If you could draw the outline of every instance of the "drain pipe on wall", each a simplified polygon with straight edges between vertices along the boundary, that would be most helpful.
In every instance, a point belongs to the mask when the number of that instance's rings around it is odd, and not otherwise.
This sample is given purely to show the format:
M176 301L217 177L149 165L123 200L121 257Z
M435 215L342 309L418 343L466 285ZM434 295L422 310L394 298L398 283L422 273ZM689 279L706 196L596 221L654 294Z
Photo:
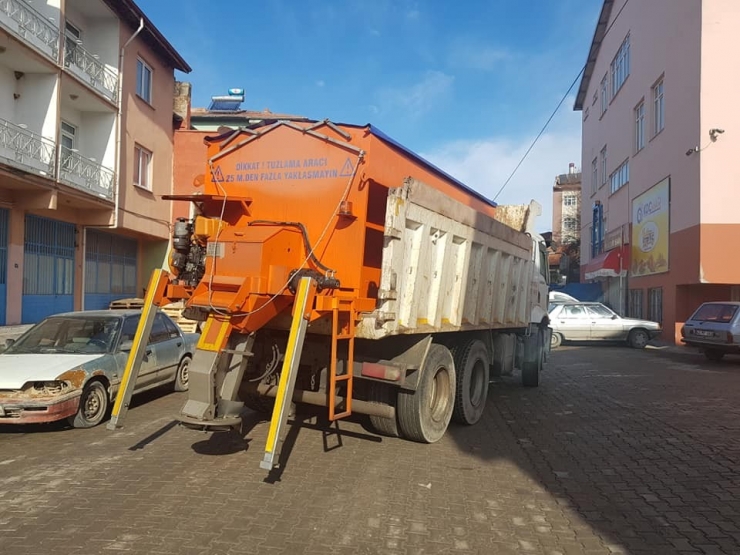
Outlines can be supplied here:
M114 222L111 228L118 229L119 218L121 175L121 163L122 155L121 151L122 143L122 123L123 79L125 50L144 28L144 20L142 16L138 28L122 47L119 56L119 74L117 96L116 148L116 184L114 192Z
M115 141L116 159L114 197L114 217L112 225L102 226L83 226L81 243L82 247L81 298L81 309L85 311L86 266L85 261L87 241L87 228L117 229L119 222L120 192L121 182L121 173L122 119L123 81L125 50L130 43L137 37L144 27L144 19L142 17L136 30L121 48L119 56L119 66L117 90L116 136Z

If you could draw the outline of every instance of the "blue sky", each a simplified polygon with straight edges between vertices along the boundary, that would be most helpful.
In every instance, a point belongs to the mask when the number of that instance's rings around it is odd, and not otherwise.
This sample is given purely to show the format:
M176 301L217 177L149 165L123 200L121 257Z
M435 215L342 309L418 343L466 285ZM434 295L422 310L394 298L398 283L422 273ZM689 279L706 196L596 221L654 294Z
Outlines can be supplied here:
M490 198L496 194L584 64L602 0L240 0L203 2L194 0L138 0L139 5L193 67L192 74L177 76L193 83L193 106L207 107L212 95L225 94L231 86L246 89L244 107L359 124L370 123ZM580 166L580 113L572 112L573 98L569 99L497 202L508 204L526 203L533 197L545 207L538 228L543 231L551 228L551 190L555 175L566 172L570 161Z

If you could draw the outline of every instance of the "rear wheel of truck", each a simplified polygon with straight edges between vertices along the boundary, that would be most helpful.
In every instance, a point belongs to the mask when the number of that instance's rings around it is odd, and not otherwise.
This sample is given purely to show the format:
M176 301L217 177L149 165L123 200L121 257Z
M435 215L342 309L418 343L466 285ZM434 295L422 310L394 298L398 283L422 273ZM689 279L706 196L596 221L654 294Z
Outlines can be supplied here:
M472 425L478 422L482 416L485 409L488 390L490 361L487 348L481 340L472 340L453 347L452 352L454 360L457 380L453 419L460 424Z
M539 375L543 368L544 354L544 334L543 330L539 329L526 339L527 344L525 348L524 359L522 366L522 384L526 387L537 387L539 384Z
M249 392L243 394L244 405L248 408L260 414L271 415L273 411L275 402L274 398L261 395L255 392Z
M397 394L397 388L381 383L370 383L369 400L373 403L388 405L395 405L393 401ZM396 418L388 418L370 415L369 418L371 425L376 432L382 435L393 437L399 437L398 427Z
M417 390L413 392L399 391L397 403L397 418L402 436L407 439L425 443L434 443L443 436L450 422L454 408L456 385L455 369L453 356L448 348L439 344L432 344L421 370Z

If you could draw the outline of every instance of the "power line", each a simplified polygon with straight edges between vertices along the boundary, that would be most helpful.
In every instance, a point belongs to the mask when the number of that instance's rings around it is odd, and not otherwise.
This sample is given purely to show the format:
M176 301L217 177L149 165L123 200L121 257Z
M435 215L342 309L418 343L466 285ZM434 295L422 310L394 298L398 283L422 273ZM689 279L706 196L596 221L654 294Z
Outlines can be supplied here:
M583 67L573 81L571 85L561 99L557 106L544 125L514 169L496 194L492 199L495 201L508 184L527 157L538 141L549 125L549 124L555 116L573 88L578 81L585 70L585 65Z
M560 101L557 106L544 125L514 169L493 198L494 202L509 183L534 147L553 119L575 85L581 77L585 70L586 64L584 65ZM630 0L625 0L623 5L614 17L611 23L605 31L602 41L608 34L621 15Z

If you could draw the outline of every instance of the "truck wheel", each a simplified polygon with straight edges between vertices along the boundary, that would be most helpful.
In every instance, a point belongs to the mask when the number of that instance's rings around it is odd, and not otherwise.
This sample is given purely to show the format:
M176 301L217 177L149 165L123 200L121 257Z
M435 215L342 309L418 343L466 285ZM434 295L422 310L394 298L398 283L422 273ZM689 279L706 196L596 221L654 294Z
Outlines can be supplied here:
M370 383L369 398L370 402L379 404L390 405L395 405L394 399L397 389L381 383ZM369 417L372 427L379 434L391 437L399 437L397 421L395 418L393 419L370 415Z
M525 347L524 360L522 364L522 384L526 387L537 387L539 384L539 376L543 366L544 352L544 334L542 330L538 330L535 336L527 339L527 344Z
M242 393L244 405L248 408L258 413L263 414L271 415L273 411L275 402L274 398L261 395L255 392Z
M439 344L432 344L420 373L418 388L415 392L398 392L397 417L402 436L407 439L424 443L434 443L443 436L450 422L454 408L456 385L454 360L448 348Z
M487 348L481 340L472 340L453 347L452 351L457 376L456 394L453 415L455 421L462 424L472 425L479 421L485 411L489 381L489 374L490 362Z

